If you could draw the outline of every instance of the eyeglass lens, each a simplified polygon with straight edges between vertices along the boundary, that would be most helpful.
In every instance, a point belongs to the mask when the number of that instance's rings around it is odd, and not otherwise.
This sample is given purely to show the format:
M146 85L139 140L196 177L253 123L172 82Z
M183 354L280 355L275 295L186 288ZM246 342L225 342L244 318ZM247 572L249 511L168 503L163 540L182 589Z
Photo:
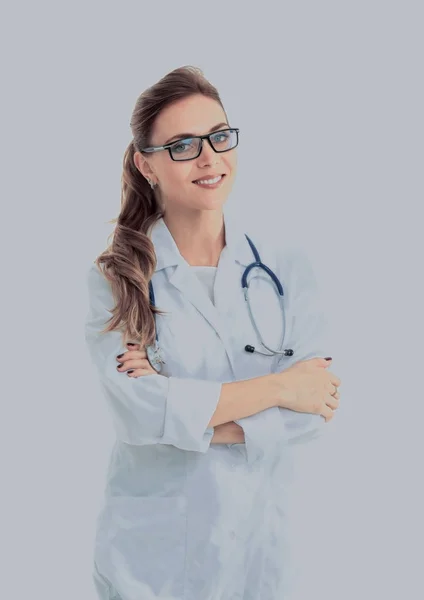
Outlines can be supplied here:
M199 153L201 139L197 137L193 137L178 141L173 145L170 148L172 156L175 160L185 160L196 157ZM211 144L217 152L224 152L234 148L237 144L237 132L231 128L230 130L219 131L210 135Z

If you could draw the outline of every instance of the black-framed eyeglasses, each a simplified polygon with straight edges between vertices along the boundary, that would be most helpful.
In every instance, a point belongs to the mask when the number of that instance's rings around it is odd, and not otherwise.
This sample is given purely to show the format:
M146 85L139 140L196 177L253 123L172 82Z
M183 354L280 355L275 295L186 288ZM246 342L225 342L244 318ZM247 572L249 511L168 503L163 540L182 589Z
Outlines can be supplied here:
M185 138L177 140L165 145L145 148L140 151L150 153L168 149L171 159L175 161L183 161L195 159L200 155L203 147L203 140L207 139L213 150L218 153L226 152L234 148L238 145L239 137L239 128L227 128L200 136Z

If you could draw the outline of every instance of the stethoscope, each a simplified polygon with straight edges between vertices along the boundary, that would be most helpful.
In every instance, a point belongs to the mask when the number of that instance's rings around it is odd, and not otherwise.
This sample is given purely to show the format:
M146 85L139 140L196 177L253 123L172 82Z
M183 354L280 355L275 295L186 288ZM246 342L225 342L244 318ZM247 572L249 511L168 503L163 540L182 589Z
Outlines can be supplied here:
M244 295L251 321L261 344L269 353L262 352L251 345L246 345L244 350L249 353L257 353L266 356L274 356L278 355L293 356L294 352L292 349L278 350L273 349L265 344L256 323L253 315L248 292L249 288L247 277L252 269L259 268L263 270L270 276L276 287L278 294L283 323L282 335L280 345L282 345L286 328L285 311L283 301L284 291L281 283L275 273L261 261L260 256L255 246L246 233L245 236L252 250L255 261L246 267L241 279L241 284L244 291ZM147 357L151 365L157 372L161 372L163 363L165 364L162 351L159 345L158 339L157 326L155 343L146 347L146 351ZM151 306L155 306L155 297L152 283L150 280L149 285L149 294Z

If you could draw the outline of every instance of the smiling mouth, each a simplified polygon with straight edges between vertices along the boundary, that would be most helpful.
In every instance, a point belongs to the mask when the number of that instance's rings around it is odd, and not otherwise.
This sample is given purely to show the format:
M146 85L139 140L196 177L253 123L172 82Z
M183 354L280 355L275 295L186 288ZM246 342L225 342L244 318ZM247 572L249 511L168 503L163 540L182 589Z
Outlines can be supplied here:
M213 181L214 183L209 184L205 183L202 185L213 185L220 182L225 176L225 174L220 174L222 175L217 175L215 178L207 180L197 179L199 180L194 180L193 183L197 184L201 181ZM219 178L216 182L216 180L219 176Z

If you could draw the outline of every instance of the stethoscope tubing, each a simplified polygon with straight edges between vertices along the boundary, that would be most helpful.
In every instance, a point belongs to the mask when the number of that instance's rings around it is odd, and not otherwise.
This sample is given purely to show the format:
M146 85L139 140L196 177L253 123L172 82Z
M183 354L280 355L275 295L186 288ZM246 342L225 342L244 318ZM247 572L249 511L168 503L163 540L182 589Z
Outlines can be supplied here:
M278 292L283 324L282 335L280 344L280 348L282 347L286 330L286 318L284 304L284 292L283 287L280 281L273 271L266 265L262 262L259 254L254 244L247 234L244 234L247 240L255 257L255 261L246 267L242 277L241 282L251 321L260 342L263 347L268 350L271 354L267 354L252 347L254 352L267 356L283 355L288 356L293 355L293 350L275 350L266 345L256 324L251 307L248 293L249 287L247 277L251 270L255 268L259 268L265 271L270 277L274 283ZM248 346L245 346L246 351L252 352L252 350L247 350Z
M276 287L279 296L283 325L280 347L282 347L286 330L286 318L284 304L284 293L282 285L275 273L266 265L261 260L259 254L254 244L247 234L244 234L251 248L254 255L255 261L246 267L241 279L241 284L244 292L244 296L252 324L261 344L270 354L264 353L249 345L245 346L245 350L252 353L255 352L265 356L274 356L278 355L293 356L293 349L279 350L273 349L265 344L256 323L252 310L248 293L249 287L247 277L252 269L259 268L263 270L269 275ZM150 363L157 372L161 371L162 366L165 362L163 359L161 350L158 341L158 332L156 327L155 343L147 348L147 355ZM149 292L150 304L155 307L155 296L152 282L150 280L149 285Z
M276 350L266 345L257 326L256 322L253 315L248 294L248 286L246 286L244 293L245 299L249 313L251 321L260 342L263 347L268 350L272 354L268 354L258 351L257 349L253 350L258 353L266 356L281 355L287 355L287 350ZM286 329L286 325L285 310L283 300L283 296L279 294L279 300L283 322L282 337L281 336L280 348L282 347L285 333Z

